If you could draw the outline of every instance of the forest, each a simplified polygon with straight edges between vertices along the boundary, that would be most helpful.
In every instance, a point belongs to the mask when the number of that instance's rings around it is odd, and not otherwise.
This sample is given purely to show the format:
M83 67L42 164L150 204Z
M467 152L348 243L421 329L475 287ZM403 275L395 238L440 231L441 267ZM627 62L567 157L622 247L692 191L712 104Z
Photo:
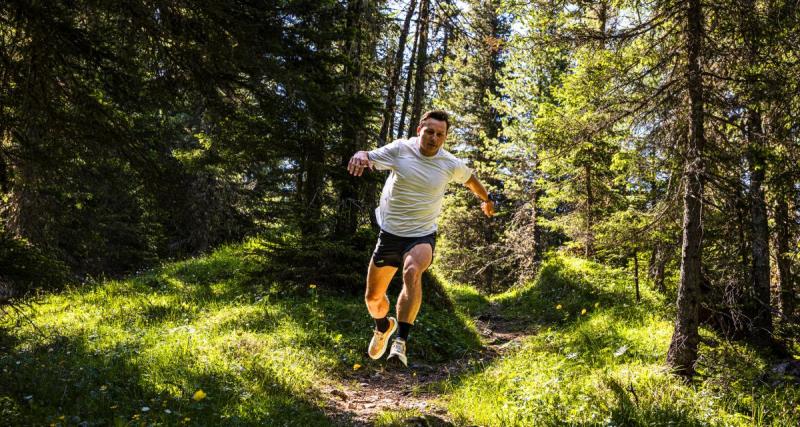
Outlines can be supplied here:
M0 425L701 425L799 425L800 415L800 2L789 0L293 0L184 1L5 0L0 9ZM376 170L352 177L346 167L354 153L415 136L423 112L446 110L453 121L444 148L467 163L488 190L497 214L485 218L480 201L464 186L450 184L444 198L432 268L423 275L423 305L409 344L410 369L398 370L366 357L372 322L363 300L366 273L380 228L375 212L387 174ZM403 284L399 273L389 290L395 296Z

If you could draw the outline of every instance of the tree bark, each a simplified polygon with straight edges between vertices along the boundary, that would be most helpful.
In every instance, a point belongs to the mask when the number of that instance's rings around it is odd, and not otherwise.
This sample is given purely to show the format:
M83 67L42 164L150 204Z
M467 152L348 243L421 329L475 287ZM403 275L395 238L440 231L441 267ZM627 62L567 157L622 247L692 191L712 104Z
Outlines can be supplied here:
M588 162L584 167L585 171L586 198L585 227L585 258L590 258L594 255L593 238L593 217L592 213L593 209L594 201L592 189L592 175L591 166Z
M791 267L791 262L790 253L791 249L789 244L790 238L788 207L785 193L781 192L776 196L775 215L775 223L776 221L775 234L777 267L779 278L779 288L781 311L785 317L792 319L795 307L794 294L794 279Z
M408 137L414 136L419 121L421 116L425 92L425 74L427 63L428 30L429 24L429 0L421 0L420 5L418 30L419 34L419 41L417 54L416 69L414 92L411 114L409 118L408 133Z
M640 303L641 299L639 281L639 270L638 253L634 251L634 275L635 293L636 301Z
M760 113L762 93L756 86L756 76L750 75L746 77L749 94L749 103L746 107L746 119L745 136L748 146L748 163L750 175L749 186L752 240L752 283L750 291L746 297L752 300L745 303L750 309L748 314L750 318L749 327L749 334L756 343L764 345L771 341L772 329L772 321L770 301L770 264L768 219L763 184L765 179L767 164L764 153L766 146L764 139L762 117ZM760 32L757 12L753 0L749 0L743 3L744 9L742 26L743 34L748 51L748 62L753 63L758 60Z
M657 243L653 249L650 259L649 274L654 283L656 290L660 293L666 292L664 280L665 267L670 258L670 253L672 249L672 246L662 243Z
M686 50L688 66L687 82L690 104L690 131L686 146L686 161L683 174L684 198L682 255L679 286L677 300L677 316L673 334L667 356L667 362L676 374L689 378L694 375L699 340L698 325L698 310L700 299L702 241L703 150L705 145L704 124L704 93L700 61L703 33L703 17L701 0L688 0L686 20Z
M347 77L345 91L347 96L354 101L361 97L363 88L364 68L362 57L364 44L363 27L369 7L369 0L354 0L348 3L347 18L347 26L350 30L350 38L347 42L347 48L349 63L345 73ZM339 197L334 234L338 239L346 239L354 234L358 226L359 204L360 195L363 189L363 180L349 175L345 175L339 184ZM347 114L342 120L342 148L340 156L340 171L344 171L353 153L366 146L365 141L365 136L360 124Z
M419 18L417 24L417 29L412 47L406 79L403 101L401 108L401 113L400 120L397 127L397 138L402 138L404 134L406 116L408 109L408 105L410 101L411 89L414 74L416 58L415 60L420 35L419 28Z
M394 67L387 90L387 95L383 115L383 120L379 135L381 140L379 143L388 142L389 135L393 127L396 101L398 87L404 61L404 53L409 31L410 25L416 6L416 0L411 0L405 18L398 42L398 49L395 55Z
M320 193L324 184L324 176L323 172L325 152L323 144L316 144L312 141L307 139L303 143L305 153L302 155L303 163L299 172L300 177L299 181L302 182L302 190L298 193L301 197L301 205L304 209L303 213L300 217L300 224L301 234L306 237L318 234L321 230L321 220L322 198Z
M763 345L770 343L772 331L772 320L770 302L770 270L769 233L766 204L763 186L765 177L766 163L762 153L764 148L763 135L761 129L761 115L751 108L748 113L747 137L750 145L749 153L750 181L749 187L752 241L752 258L751 289L745 296L752 301L746 302L750 319L749 326L749 333L755 342Z

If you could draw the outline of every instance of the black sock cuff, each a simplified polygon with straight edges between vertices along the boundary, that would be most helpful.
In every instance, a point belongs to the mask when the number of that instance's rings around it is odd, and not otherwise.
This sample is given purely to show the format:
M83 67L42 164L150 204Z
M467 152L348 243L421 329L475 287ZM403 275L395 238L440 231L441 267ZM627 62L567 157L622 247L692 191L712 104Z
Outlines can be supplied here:
M403 339L405 342L408 338L408 337L410 330L413 325L414 324L403 322L399 322L398 338Z
M372 319L375 321L376 329L381 332L385 332L389 329L390 323L385 315L384 317L379 319L377 318Z

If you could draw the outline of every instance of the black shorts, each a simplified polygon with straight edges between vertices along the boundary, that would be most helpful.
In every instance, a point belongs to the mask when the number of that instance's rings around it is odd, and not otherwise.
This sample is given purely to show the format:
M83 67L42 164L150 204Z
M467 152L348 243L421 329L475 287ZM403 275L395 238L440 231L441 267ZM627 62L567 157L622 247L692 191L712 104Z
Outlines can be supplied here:
M417 245L426 243L431 245L432 253L435 248L436 232L425 236L417 237L405 237L394 235L383 230L381 230L378 237L378 241L375 249L373 253L372 262L379 267L390 266L398 268L402 268L405 254Z

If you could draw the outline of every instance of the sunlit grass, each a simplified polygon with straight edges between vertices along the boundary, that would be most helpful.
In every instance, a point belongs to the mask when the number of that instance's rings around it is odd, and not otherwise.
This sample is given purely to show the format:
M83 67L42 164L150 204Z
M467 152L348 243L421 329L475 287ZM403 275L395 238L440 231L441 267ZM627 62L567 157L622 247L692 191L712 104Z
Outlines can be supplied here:
M451 382L442 384L451 414L458 424L498 426L573 425L797 425L800 415L796 407L800 399L800 392L789 383L774 388L758 380L766 368L763 358L747 346L721 343L714 349L702 345L701 376L692 384L685 384L667 371L664 361L672 331L672 317L669 302L643 286L641 303L635 301L631 280L625 272L582 260L560 257L546 263L535 283L491 298L508 319L525 319L528 324L539 326L538 332L504 357ZM737 353L736 362L726 359Z
M241 245L225 247L207 256L165 265L126 280L109 280L47 296L29 307L24 316L6 317L0 331L0 425L261 425L328 425L332 422L320 392L324 386L345 387L354 369L367 370L380 366L364 354L372 325L360 295L347 295L311 284L299 289L254 276L268 260L251 255L260 242L253 239ZM503 357L470 364L471 368L439 383L423 385L427 391L438 391L456 424L498 426L567 425L798 425L800 392L788 382L776 382L766 375L772 363L751 346L727 342L704 329L697 380L686 385L666 371L664 360L672 331L673 309L671 302L642 283L642 302L636 302L629 272L570 257L555 257L544 264L535 282L495 296L484 296L468 285L444 284L455 305L455 311L430 304L424 307L412 332L411 361L429 364L477 356L481 344L472 318L488 313L528 336L506 350ZM374 421L378 425L401 425L410 417L422 417L425 413L400 409L383 411Z
M98 424L239 425L331 425L318 390L324 385L336 383L355 365L372 366L364 351L373 326L360 295L352 296L324 290L309 282L308 288L284 290L280 285L251 277L263 260L246 255L260 242L253 240L237 246L225 247L207 256L170 264L125 280L108 281L44 297L21 317L5 319L0 338L0 425ZM473 327L463 323L468 319L426 306L414 332L416 340L411 353L421 361L444 360L478 347L479 341Z

